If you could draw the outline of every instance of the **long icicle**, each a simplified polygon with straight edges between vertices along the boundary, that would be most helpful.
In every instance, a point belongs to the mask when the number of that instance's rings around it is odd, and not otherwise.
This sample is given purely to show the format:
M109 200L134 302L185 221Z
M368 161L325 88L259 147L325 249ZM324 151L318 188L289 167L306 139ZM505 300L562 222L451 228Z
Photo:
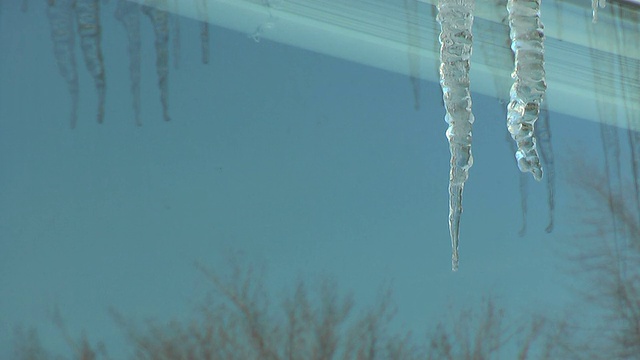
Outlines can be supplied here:
M517 144L516 158L521 172L531 172L536 180L541 181L543 174L534 134L534 126L539 116L540 106L546 90L546 85L544 65L544 48L543 43L544 37L543 26L540 20L540 0L509 0L507 4L511 42L511 46L515 60L515 69L512 75L514 83L510 91L511 100L507 107L507 123L509 132Z
M437 20L441 25L440 42L440 79L446 111L445 120L449 125L446 133L450 146L451 157L449 183L449 225L452 247L452 270L457 271L459 262L458 249L460 220L462 212L462 196L465 183L468 178L468 172L473 163L473 159L471 151L473 117L469 78L470 60L472 52L472 29L475 0L439 0Z

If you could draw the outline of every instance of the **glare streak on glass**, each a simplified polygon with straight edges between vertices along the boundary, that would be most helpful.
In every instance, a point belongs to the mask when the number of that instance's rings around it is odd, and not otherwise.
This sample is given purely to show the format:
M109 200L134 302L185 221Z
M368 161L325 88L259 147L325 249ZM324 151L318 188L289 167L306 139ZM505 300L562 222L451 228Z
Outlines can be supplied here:
M99 19L100 15L99 0L76 0L75 6L78 31L80 38L80 43L85 62L86 68L93 77L98 95L98 104L97 119L98 123L102 123L104 119L104 108L106 95L104 65L101 47L101 28Z
M543 175L542 168L536 146L536 140L534 134L534 125L539 116L540 106L546 90L546 85L544 65L544 48L543 43L544 37L543 26L540 20L540 0L509 0L507 4L509 19L511 46L515 60L515 69L512 75L514 83L510 91L510 102L507 107L507 124L509 132L517 144L516 159L521 172L531 172L534 178L540 182Z
M158 83L161 99L161 103L163 110L163 117L165 121L170 121L168 110L168 56L169 28L168 24L169 14L165 11L161 10L154 6L144 5L142 8L142 12L149 17L153 27L155 35L156 63L156 69L158 77Z
M141 69L141 47L140 24L140 7L137 3L126 0L119 0L116 8L115 15L116 19L122 23L127 34L128 40L129 70L130 74L131 88L133 106L135 123L138 127L142 125L140 114L140 91Z
M75 59L75 46L74 18L73 7L75 0L57 0L48 2L47 13L51 28L51 34L55 59L60 73L67 83L68 90L71 97L70 127L75 128L77 121L77 113L79 101L79 88L77 70Z
M546 170L547 188L547 201L549 209L549 217L548 224L545 230L547 233L551 233L554 227L555 193L555 163L551 138L551 133L548 103L543 101L541 106L538 125L536 128L536 136L538 140L540 153L545 165Z
M475 0L439 0L438 5L438 11L437 20L441 25L440 40L440 80L446 112L445 121L449 124L446 135L450 145L451 156L449 182L449 225L452 247L452 270L457 271L459 259L458 253L459 229L462 210L462 197L464 185L468 177L468 172L473 163L473 158L471 150L473 117L469 78L470 60L472 52L472 29Z

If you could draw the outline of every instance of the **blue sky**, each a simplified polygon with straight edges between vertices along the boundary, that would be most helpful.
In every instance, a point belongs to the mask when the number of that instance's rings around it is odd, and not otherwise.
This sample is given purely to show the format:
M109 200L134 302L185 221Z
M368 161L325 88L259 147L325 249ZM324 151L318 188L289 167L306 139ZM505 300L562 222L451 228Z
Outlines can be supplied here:
M474 94L474 163L464 195L460 245L460 272L451 273L447 188L449 157L440 86L423 81L420 110L414 110L412 87L407 77L266 41L256 43L243 34L211 27L211 64L201 65L197 23L182 18L182 46L179 69L171 68L169 106L172 122L163 122L156 83L151 27L143 17L142 128L134 127L129 88L125 30L111 17L112 5L104 18L104 48L108 88L105 124L95 122L96 95L78 51L81 99L77 129L69 130L69 95L57 70L43 4L33 3L28 13L20 13L17 4L2 3L0 19L0 247L0 348L6 348L15 325L37 326L46 345L65 349L58 331L51 325L50 312L57 304L73 334L85 329L92 339L101 339L117 349L124 339L106 309L111 306L135 319L185 317L209 286L194 266L195 260L213 268L224 268L227 252L242 249L249 260L267 264L269 289L277 296L281 289L291 288L296 279L336 278L343 292L352 291L358 304L369 305L382 285L392 282L399 311L396 326L421 333L448 311L476 305L482 297L493 296L515 315L563 309L573 301L566 287L573 280L560 269L560 250L576 230L566 172L571 156L583 150L597 161L601 156L596 123L551 113L558 178L556 229L551 235L543 232L547 224L546 185L529 180L528 234L518 237L521 222L518 170L506 139L504 112L498 100Z

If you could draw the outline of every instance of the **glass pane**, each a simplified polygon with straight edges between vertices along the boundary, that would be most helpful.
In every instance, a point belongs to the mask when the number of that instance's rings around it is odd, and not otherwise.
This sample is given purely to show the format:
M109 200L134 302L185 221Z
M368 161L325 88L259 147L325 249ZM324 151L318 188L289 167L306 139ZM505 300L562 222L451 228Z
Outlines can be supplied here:
M640 60L638 6L636 1L608 1L594 24L591 1L545 0L541 9L547 89L535 129L545 177L539 183L518 170L506 122L514 69L506 0L475 2L470 78L473 107L473 162L465 188L460 229L460 270L451 272L451 243L448 225L450 156L440 76L438 2L434 0L157 0L153 1L97 0L0 1L0 350L0 358L54 358L55 354L79 359L89 347L101 358L126 359L146 346L150 358L180 358L177 352L202 347L197 359L206 359L203 342L241 358L357 358L358 348L372 359L421 358L428 354L441 359L449 343L454 359L467 351L489 358L516 358L531 346L527 358L567 358L567 353L633 358L640 346L640 293L638 253ZM368 352L368 339L376 339L376 352ZM219 334L199 342L209 328ZM305 324L293 328L291 318Z

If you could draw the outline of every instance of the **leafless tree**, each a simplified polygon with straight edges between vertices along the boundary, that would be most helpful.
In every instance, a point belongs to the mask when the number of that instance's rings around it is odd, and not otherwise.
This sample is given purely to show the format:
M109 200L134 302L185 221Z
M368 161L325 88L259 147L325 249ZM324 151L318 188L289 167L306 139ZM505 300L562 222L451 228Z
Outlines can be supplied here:
M634 187L630 184L624 185L621 190L608 183L608 178L591 165L575 164L573 172L580 210L576 213L581 214L578 227L582 229L574 246L568 256L574 275L583 280L583 285L577 289L581 298L596 309L588 323L597 323L592 332L593 336L585 342L583 350L591 358L639 359L640 355L640 228Z

